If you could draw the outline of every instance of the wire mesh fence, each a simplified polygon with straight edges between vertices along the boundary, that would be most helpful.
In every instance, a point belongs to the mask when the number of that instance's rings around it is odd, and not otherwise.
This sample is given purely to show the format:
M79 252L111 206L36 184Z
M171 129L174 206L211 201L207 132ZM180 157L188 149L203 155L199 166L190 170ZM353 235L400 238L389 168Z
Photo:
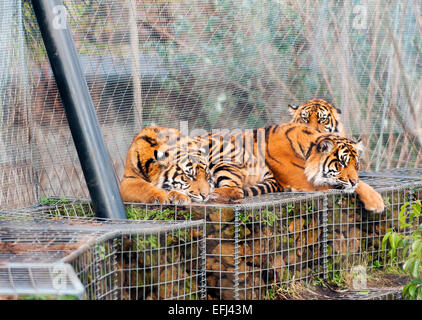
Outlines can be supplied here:
M242 129L289 121L287 104L300 104L314 97L324 98L342 110L342 119L349 134L361 137L367 149L362 162L364 169L369 170L397 167L419 167L421 158L420 113L420 60L421 4L416 1L363 2L352 0L337 2L324 1L230 0L172 1L105 0L79 1L64 0L64 7L57 7L57 25L69 23L117 176L121 179L127 148L137 131L151 124L180 128L180 121L186 121L189 127L210 130L214 128ZM75 197L89 197L57 90L34 15L29 1L14 0L1 4L0 89L0 207L17 208L35 203L44 195Z
M130 222L99 220L74 216L62 216L59 211L52 213L45 211L29 209L16 213L2 213L0 217L0 293L4 295L31 295L35 297L58 297L71 295L78 298L97 299L200 299L205 297L205 273L203 266L205 255L204 224L200 221L134 221Z
M388 247L382 248L382 240L388 229L399 230L400 212L405 204L419 199L422 181L413 178L369 177L362 179L379 190L386 204L386 210L380 214L371 213L363 209L356 195L336 192L303 194L288 193L265 196L260 199L248 199L241 207L221 208L216 211L207 213L207 265L208 295L223 299L261 299L268 298L269 291L299 281L311 282L319 279L334 280L346 275L351 276L353 269L360 266L367 270L394 265L388 253ZM411 227L400 232L411 233ZM213 214L218 218L213 221ZM415 226L421 222L417 219ZM385 187L391 184L395 187Z
M422 179L412 176L404 177L401 170L391 170L381 175L363 174L363 180L380 192L386 205L384 212L377 214L366 211L355 195L337 191L306 193L279 193L245 199L241 204L199 204L187 206L161 205L127 203L126 208L129 219L183 220L187 221L204 220L206 227L206 252L203 263L204 273L206 273L206 293L208 299L264 299L270 297L270 293L299 281L310 283L321 280L334 280L346 276L351 278L359 267L365 272L395 265L401 261L393 261L388 253L389 247L382 248L381 243L384 236L390 228L398 231L401 210L413 210L411 206L404 206L422 198ZM69 217L76 216L84 216L88 218L94 214L88 199L63 199L51 198L39 207L44 211ZM382 293L381 289L374 289L371 294L360 298L373 298ZM399 232L411 233L412 229L407 228ZM390 295L392 288L385 297L397 297ZM354 296L344 295L344 299ZM125 278L118 281L124 284ZM132 262L137 259L132 255ZM421 223L419 219L413 223ZM137 277L126 273L130 277ZM416 170L411 170L417 175Z

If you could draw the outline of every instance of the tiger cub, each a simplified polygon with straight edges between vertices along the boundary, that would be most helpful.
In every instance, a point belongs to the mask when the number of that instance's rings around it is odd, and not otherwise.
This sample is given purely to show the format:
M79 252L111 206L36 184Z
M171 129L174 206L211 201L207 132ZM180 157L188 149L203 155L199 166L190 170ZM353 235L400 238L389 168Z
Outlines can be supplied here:
M322 132L336 133L345 137L346 135L343 124L340 120L341 114L341 110L333 106L323 99L315 99L310 100L299 106L295 106L289 105L289 110L292 115L291 123L302 123L312 127Z
M192 200L198 202L206 201L211 191L210 179L211 179L206 160L196 146L194 141L187 137L180 137L180 132L176 129L153 126L142 129L133 140L127 154L123 178L121 182L120 190L123 201L132 202L170 204L189 204Z
M346 137L346 133L343 125L340 119L341 110L333 106L323 99L312 99L299 106L293 106L289 105L289 107L292 117L291 123L302 123L314 128L321 132L328 132L335 133L343 137ZM366 203L370 202L369 198L373 199L378 205L370 206L365 206L367 210L381 212L384 208L384 204L381 195L365 182L361 181L359 190L365 190L365 192L358 192L360 199Z
M233 161L218 161L214 166L215 158L209 159L213 177L219 182L216 187L220 186L225 187L236 194L232 197L231 195L225 196L219 195L218 199L224 201L238 197L242 194L246 197L249 196L255 196L274 192L289 191L289 189L281 186L276 180L270 170L264 165L259 168L248 165L244 168L238 164L233 163ZM341 110L336 108L325 101L321 99L313 99L300 106L294 106L288 105L293 115L293 119L291 122L305 124L324 132L338 133L345 136L344 129L340 119ZM210 139L219 139L226 140L231 138L223 135L218 136L214 135ZM220 147L219 152L219 156L224 156L227 150L222 152ZM257 130L253 133L255 143L257 138ZM233 136L232 140L238 139L238 136ZM246 158L246 163L250 160Z
M215 189L209 199L224 202L244 198L246 189L265 183L271 185L274 181L276 191L286 189L294 191L308 191L327 190L332 188L341 189L347 192L357 192L368 210L383 211L383 200L369 191L368 185L359 182L358 173L361 144L352 140L338 135L319 131L306 125L293 123L270 126L227 136L223 134L209 134L203 138L203 147L208 146L209 162L209 167L215 183ZM266 193L263 187L261 193Z
M210 196L210 199L218 202L228 202L249 196L255 196L268 193L284 191L277 182L268 168L265 163L265 151L263 147L265 144L263 131L253 130L249 134L242 132L232 133L228 132L213 134L208 134L200 137L202 148L208 156L208 164L213 183L214 191Z

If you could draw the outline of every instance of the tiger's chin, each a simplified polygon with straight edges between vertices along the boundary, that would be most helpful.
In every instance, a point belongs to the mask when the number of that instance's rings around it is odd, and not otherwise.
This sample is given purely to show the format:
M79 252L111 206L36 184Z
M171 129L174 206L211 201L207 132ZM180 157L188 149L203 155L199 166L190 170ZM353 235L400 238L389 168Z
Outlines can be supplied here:
M345 192L346 193L354 193L356 191L357 185L353 186L340 184L337 184L332 187L335 189L340 190Z
M308 172L304 171L307 175L308 181L310 181L313 185L317 187L328 186L333 189L340 190L346 193L354 193L358 185L358 184L355 185L340 183L337 179L333 178L329 178L325 177L319 172L312 174L309 170Z
M208 199L208 197L204 199L205 198L199 197L190 196L193 202L206 202Z

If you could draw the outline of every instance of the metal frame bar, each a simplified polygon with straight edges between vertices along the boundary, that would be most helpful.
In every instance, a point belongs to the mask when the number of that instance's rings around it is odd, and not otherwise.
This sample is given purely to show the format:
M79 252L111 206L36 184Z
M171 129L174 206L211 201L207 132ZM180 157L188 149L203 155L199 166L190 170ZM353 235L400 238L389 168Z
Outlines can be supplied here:
M111 163L109 155L104 142L99 123L81 66L69 25L66 21L61 21L58 26L58 10L65 10L61 0L33 0L32 4L38 23L63 104L87 185L97 217L105 218L126 219L126 214L120 194L118 184Z

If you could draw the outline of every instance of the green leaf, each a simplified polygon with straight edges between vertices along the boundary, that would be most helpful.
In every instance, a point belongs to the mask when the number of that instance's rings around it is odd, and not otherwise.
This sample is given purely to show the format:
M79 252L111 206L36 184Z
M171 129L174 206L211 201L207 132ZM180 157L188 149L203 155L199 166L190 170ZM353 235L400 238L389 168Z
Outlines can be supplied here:
M416 259L415 260L415 264L414 262L411 274L414 278L418 277L419 273L419 268L421 261L422 260Z
M422 259L422 241L418 240L416 241L414 241L412 245L412 253L416 255L419 259Z
M403 229L412 227L412 225L408 223L401 223L400 225L400 229Z
M412 257L408 259L403 266L403 269L407 272L411 273L412 268L413 270L413 265L415 261L415 259L416 258Z
M383 238L381 246L384 251L386 249L386 245L387 241L389 241L390 236L391 238L391 234L392 232L390 228L388 232L387 232Z
M421 206L420 202L415 202L417 203L413 203L412 206L413 212L416 217L420 217L419 216L421 212Z
M409 284L406 284L403 288L403 292L402 290L403 296L407 296L409 293L409 291L411 284L410 282Z
M400 223L401 224L405 223L407 216L407 207L409 206L409 202L406 202L406 203L402 205L399 214L398 219Z
M417 290L417 294L416 299L418 300L422 300L422 286L419 286Z
M412 298L416 295L415 294L417 287L416 285L411 284L409 290L409 294Z
M394 232L391 235L390 239L390 243L391 247L394 251L396 251L399 245L401 238L401 237L398 233Z

